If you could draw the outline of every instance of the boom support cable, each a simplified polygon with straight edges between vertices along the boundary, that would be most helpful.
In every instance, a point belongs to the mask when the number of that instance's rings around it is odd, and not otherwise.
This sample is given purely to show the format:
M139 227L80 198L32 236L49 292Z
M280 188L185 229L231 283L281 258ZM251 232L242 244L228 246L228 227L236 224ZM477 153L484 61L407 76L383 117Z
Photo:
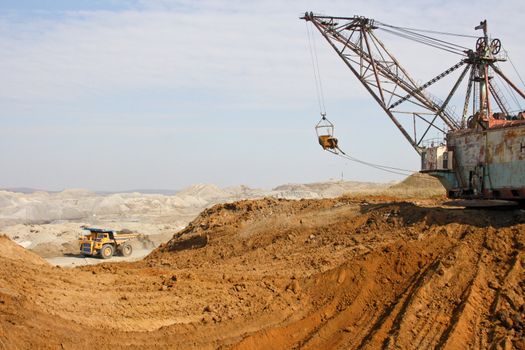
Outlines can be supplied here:
M434 41L428 39L415 37L409 34L399 33L393 30L385 28L379 28L379 29L391 34L410 40L445 51L451 53L462 56L465 56L464 50L447 45L444 45Z
M459 50L463 53L463 50L468 50L468 47L467 47L447 41L439 39L426 35L420 34L414 31L423 31L421 30L416 30L390 25L376 21L375 23L385 27L391 28L394 32L396 30L402 33L413 38L413 40L420 41L418 40L424 41L445 47L455 50ZM426 31L429 32L436 32L434 31ZM455 34L449 33L451 35Z
M309 44L309 48L314 76L315 83L316 89L317 100L321 116L326 116L326 109L324 99L324 94L320 72L319 67L317 52L315 44L315 40L313 34L314 33L310 33L310 29L306 21L306 27L308 40Z
M423 29L419 29L407 27L392 26L390 24L389 26L409 31L426 33L451 36L459 37L472 38L476 39L479 37L478 36L463 34L454 33L431 30ZM384 26L386 24L380 23Z
M509 55L508 56L508 51L506 51L507 58L511 64L514 70L521 82L524 88L525 88L525 83L515 66L512 61Z

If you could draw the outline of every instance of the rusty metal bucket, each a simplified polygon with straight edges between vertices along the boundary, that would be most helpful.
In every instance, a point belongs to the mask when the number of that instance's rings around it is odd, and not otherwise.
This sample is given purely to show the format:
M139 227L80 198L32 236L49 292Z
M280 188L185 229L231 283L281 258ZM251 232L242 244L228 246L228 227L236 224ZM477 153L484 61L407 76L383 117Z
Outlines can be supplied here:
M324 150L334 150L338 149L338 140L333 136L334 132L334 125L326 118L324 114L322 114L322 118L318 123L315 128L318 139L319 144L323 147Z
M324 150L329 149L334 149L334 150L338 148L338 142L337 138L334 137L329 135L319 135L318 138L319 143L323 148Z

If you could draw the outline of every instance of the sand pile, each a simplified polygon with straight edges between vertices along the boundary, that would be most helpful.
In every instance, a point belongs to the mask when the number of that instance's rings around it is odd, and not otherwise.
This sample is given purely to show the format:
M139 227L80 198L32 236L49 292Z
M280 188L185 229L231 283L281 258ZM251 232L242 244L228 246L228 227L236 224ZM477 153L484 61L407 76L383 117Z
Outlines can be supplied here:
M16 260L17 262L26 263L32 265L47 265L45 260L34 254L30 252L14 242L4 235L0 235L0 259Z
M434 196L446 196L446 190L436 178L422 173L414 173L402 181L389 187L384 193L390 195L401 197L417 197L426 198Z
M345 181L333 181L329 182L325 182L305 184L289 184L278 186L272 190L273 194L272 196L276 198L296 199L334 198L346 194L354 194L359 193L368 195L378 193L387 189L390 184L365 182Z
M525 345L525 214L522 210L504 211L443 209L433 200L410 202L362 198L358 200L344 197L337 199L291 201L275 199L250 200L216 205L204 211L187 227L140 262L109 264L71 269L61 269L19 260L0 254L0 348L93 348L93 338L105 348L132 346L136 348L168 347L190 349L293 349L381 348L426 349L489 348L522 349Z

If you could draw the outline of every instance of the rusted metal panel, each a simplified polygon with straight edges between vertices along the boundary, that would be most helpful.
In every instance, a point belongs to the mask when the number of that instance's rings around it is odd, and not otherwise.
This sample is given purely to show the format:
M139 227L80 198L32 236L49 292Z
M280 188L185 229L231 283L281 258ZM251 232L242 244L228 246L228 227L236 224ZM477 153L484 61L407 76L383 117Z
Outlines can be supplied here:
M425 171L440 170L452 170L454 166L453 157L453 152L448 150L446 145L438 145L440 146L426 148L422 155L422 166L421 170Z
M447 147L454 151L459 168L470 167L474 167L483 162L485 157L485 148L484 135L479 132L473 132L469 133L452 133L447 136Z
M454 151L454 158L456 182L452 186L457 188L447 188L448 191L453 190L459 193L465 193L466 197L505 198L521 199L525 197L525 125L513 125L515 126L492 128L480 131L469 130L449 133L447 137L447 151Z

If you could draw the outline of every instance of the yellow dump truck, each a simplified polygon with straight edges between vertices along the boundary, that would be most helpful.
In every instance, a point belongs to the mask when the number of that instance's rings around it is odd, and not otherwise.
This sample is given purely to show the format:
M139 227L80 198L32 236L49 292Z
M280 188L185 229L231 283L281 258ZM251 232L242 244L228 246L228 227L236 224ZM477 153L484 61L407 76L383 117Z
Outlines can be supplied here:
M111 258L116 253L120 253L121 255L126 257L132 255L132 247L130 240L137 237L138 235L133 233L121 232L113 230L86 227L82 227L84 230L89 232L89 233L82 235L79 240L80 246L80 253L83 255L94 256L98 256L104 259Z

